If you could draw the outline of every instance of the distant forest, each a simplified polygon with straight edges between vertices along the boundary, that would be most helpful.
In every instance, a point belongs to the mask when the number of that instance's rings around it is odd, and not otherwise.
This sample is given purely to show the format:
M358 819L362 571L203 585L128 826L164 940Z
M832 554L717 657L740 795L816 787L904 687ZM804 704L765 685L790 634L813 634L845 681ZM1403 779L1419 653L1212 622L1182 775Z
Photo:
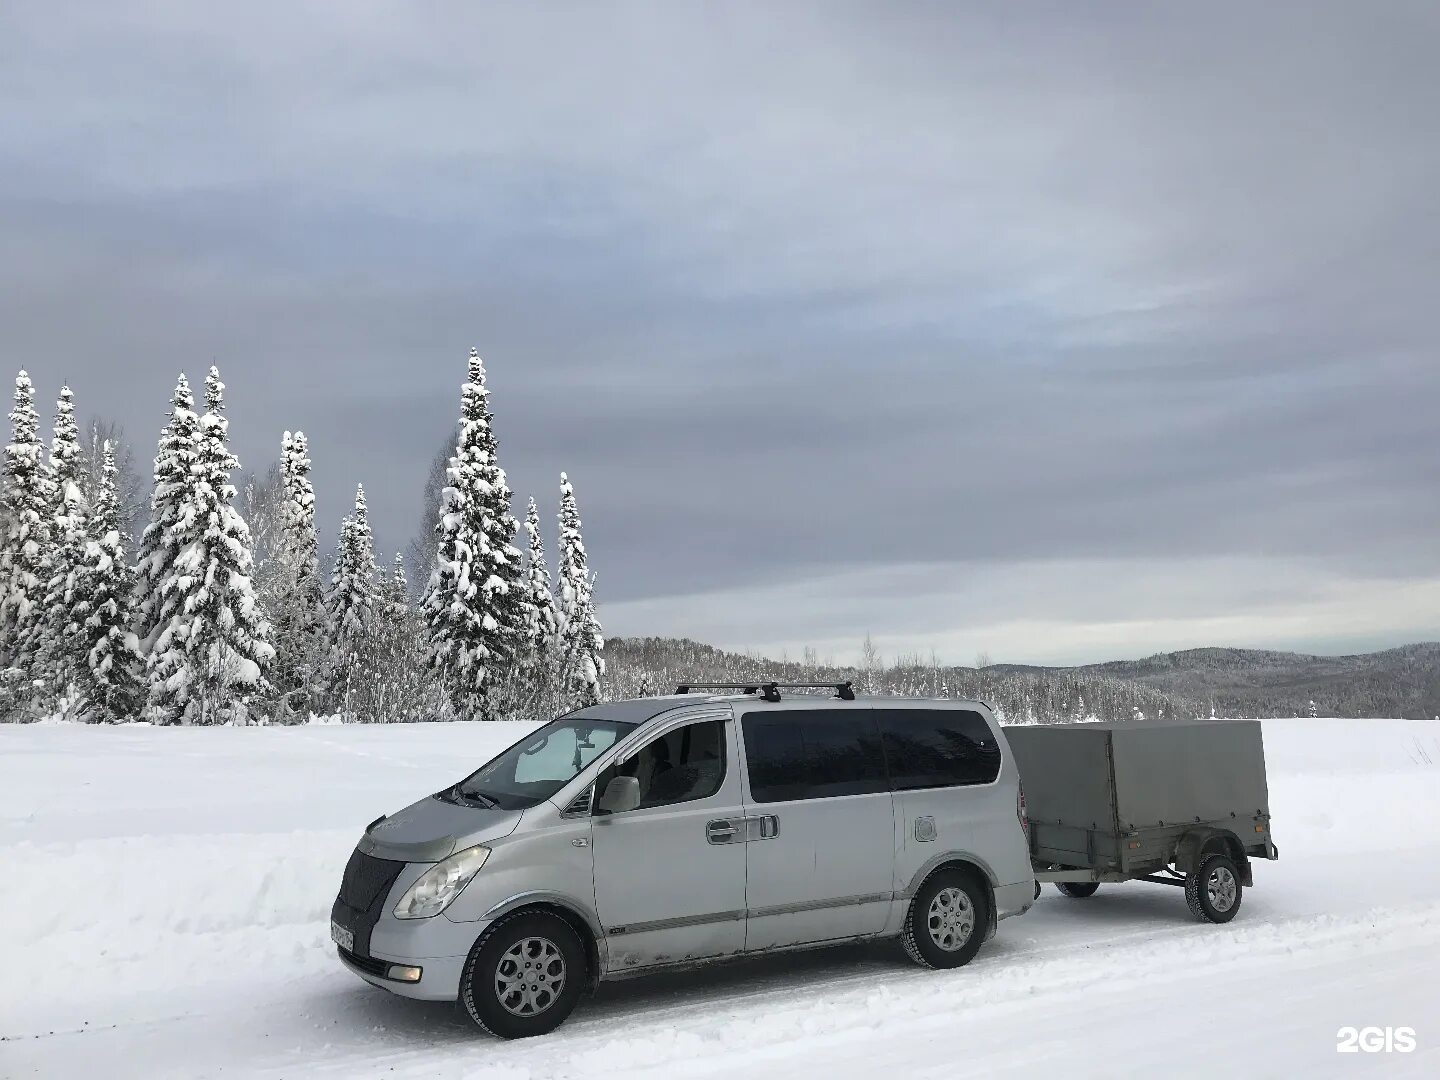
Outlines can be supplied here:
M691 640L652 638L611 638L606 644L606 695L615 698L671 694L679 683L707 679L725 682L769 677L779 681L851 681L858 692L983 700L996 709L1006 723L1062 723L1090 719L1172 718L1198 715L1198 706L1150 686L1113 677L1068 671L1020 670L998 667L947 667L924 663L917 656L886 665L876 657L856 667L830 667L807 657L799 661L777 661L722 651Z
M1012 723L1063 723L1086 719L1112 720L1206 716L1272 717L1317 715L1324 716L1434 718L1440 714L1440 643L1416 644L1373 654L1331 657L1243 649L1211 648L1159 654L1146 659L1073 667L1045 667L999 664L975 667L945 666L910 657L886 664L869 649L868 660L854 667L825 666L809 655L796 662L723 651L688 639L613 638L606 645L606 696L616 698L671 693L680 682L701 680L738 681L770 676L779 681L852 681L861 692L982 699Z

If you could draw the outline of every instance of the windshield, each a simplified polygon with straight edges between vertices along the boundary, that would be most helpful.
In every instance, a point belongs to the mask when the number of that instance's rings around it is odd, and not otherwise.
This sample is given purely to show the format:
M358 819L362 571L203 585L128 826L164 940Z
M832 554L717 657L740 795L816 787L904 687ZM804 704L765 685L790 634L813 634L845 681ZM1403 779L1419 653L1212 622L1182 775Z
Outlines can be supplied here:
M635 728L635 724L598 719L562 718L551 723L510 748L461 782L447 794L454 798L509 810L524 809L551 797L601 753Z

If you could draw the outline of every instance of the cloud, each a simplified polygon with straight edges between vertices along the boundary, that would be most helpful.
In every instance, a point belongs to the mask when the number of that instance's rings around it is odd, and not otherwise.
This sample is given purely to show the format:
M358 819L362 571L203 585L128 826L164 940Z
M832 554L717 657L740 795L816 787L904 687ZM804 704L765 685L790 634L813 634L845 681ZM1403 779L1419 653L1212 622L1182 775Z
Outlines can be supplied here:
M0 347L50 391L69 378L83 407L119 417L146 452L177 370L223 366L241 459L261 469L287 427L310 433L323 520L334 525L363 480L383 547L402 547L415 529L425 468L453 418L465 351L474 342L488 358L505 463L515 488L551 502L562 467L576 479L606 617L634 631L686 623L696 610L743 613L754 596L825 595L841 581L896 575L885 594L775 622L761 614L689 632L731 644L854 641L885 621L889 638L961 649L978 626L995 657L1137 651L1202 632L1283 645L1286 617L1332 586L1351 598L1294 630L1296 641L1358 634L1365 581L1424 583L1438 578L1433 458L1440 370L1431 308L1440 228L1432 208L1440 158L1425 106L1440 90L1426 46L1439 28L1433 6L1261 6L965 11L950 5L574 5L257 4L219 21L203 6L155 3L0 14ZM1164 603L1139 622L1100 603L1142 565ZM954 612L974 576L1007 583L987 594L985 618ZM1037 565L1056 567L1038 607L1021 588ZM1396 640L1425 629L1410 608L1389 605ZM1232 590L1224 566L1297 566L1244 575ZM1277 579L1285 589L1256 609L1245 598Z
M922 564L852 567L791 582L686 596L681 601L641 600L612 605L607 615L612 633L701 638L712 644L771 657L798 657L807 647L831 663L857 663L867 634L888 662L900 656L938 656L943 662L967 664L980 652L1012 662L1070 664L1093 662L1097 657L1138 656L1243 639L1250 646L1330 652L1374 650L1400 638L1433 638L1440 627L1440 580L1343 578L1299 559L1235 558L1102 560L1092 559L1046 560L1028 563Z

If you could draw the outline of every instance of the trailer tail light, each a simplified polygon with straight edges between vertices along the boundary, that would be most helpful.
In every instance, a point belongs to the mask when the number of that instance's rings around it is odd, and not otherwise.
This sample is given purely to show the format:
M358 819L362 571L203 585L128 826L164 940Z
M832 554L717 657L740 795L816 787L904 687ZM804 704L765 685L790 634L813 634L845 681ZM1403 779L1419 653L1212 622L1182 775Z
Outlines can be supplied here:
M1028 819L1026 801L1022 783L1017 785L1018 790L1017 797L1017 816L1022 830L1026 835L1028 840L1029 833L1028 830Z

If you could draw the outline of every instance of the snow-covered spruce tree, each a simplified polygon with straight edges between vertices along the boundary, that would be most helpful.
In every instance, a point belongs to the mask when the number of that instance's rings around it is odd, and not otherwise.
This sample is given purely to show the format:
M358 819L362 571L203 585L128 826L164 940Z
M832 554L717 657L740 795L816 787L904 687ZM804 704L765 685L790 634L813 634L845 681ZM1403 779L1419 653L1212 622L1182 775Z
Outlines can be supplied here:
M325 598L326 678L332 704L345 714L353 714L350 695L360 673L358 669L368 647L367 635L371 632L380 600L377 585L376 563L363 486L358 486L356 494L354 512L342 521L330 588Z
M566 474L561 473L561 506L559 516L559 575L561 630L561 681L565 708L575 708L597 703L600 699L604 662L600 654L604 644L603 633L593 604L593 585L582 535L582 527L574 492Z
M393 559L391 575L387 583L386 599L392 614L401 615L408 614L411 609L411 600L406 569L406 558L404 553L397 552Z
M457 717L464 719L494 719L504 714L513 682L512 667L524 635L522 602L524 591L520 552L511 544L518 527L510 509L511 495L498 462L483 365L477 351L470 350L468 379L462 389L462 407L456 451L449 464L438 526L436 561L421 605L430 635L431 666L445 679Z
M93 416L81 432L81 453L83 461L81 489L87 504L93 507L103 478L104 443L108 442L115 461L114 487L118 513L117 519L128 546L134 546L136 524L141 520L148 493L136 469L135 456L124 429L118 422Z
M154 484L150 504L150 519L142 534L134 576L134 602L135 629L142 654L148 658L164 626L162 619L162 586L174 567L184 541L181 513L192 482L191 471L196 462L200 420L194 410L194 398L186 376L181 373L171 399L171 417L160 438L154 465Z
M40 698L46 711L73 704L77 682L86 663L82 627L89 613L87 600L77 593L78 576L84 561L89 535L87 526L88 510L82 488L84 468L72 392L67 385L60 390L50 450L51 493L53 498L50 572L44 605L44 628L38 651L38 668L46 684Z
M137 718L145 698L139 674L144 665L132 627L132 573L125 560L124 539L129 533L117 495L117 470L113 446L107 441L103 442L101 476L88 519L88 537L75 588L77 602L71 607L77 618L83 611L78 634L85 661L80 673L79 703L82 714L89 721L113 723Z
M213 366L206 380L206 412L200 419L189 483L182 492L175 526L180 543L177 555L160 583L160 629L147 659L149 707L156 721L201 724L243 724L251 721L251 697L268 689L264 673L274 655L268 623L254 597L249 529L233 503L237 492L229 480L238 463L228 445L228 422L223 414L223 384Z
M326 671L326 615L318 562L314 491L309 476L311 465L305 433L286 431L282 440L278 518L278 533L269 564L265 569L260 597L270 619L276 658L270 672L272 711L278 719L302 717L323 707L322 677Z
M524 526L527 542L523 610L525 630L523 661L517 665L517 671L525 683L524 699L531 704L531 715L544 718L559 712L557 683L560 621L540 531L538 510L533 496L529 501Z
M39 435L39 418L35 409L33 383L23 369L16 377L12 423L12 437L4 452L6 529L0 551L0 668L3 672L0 700L7 712L16 713L28 707L36 677L35 654L43 636L45 596L50 576L53 494L50 470Z

